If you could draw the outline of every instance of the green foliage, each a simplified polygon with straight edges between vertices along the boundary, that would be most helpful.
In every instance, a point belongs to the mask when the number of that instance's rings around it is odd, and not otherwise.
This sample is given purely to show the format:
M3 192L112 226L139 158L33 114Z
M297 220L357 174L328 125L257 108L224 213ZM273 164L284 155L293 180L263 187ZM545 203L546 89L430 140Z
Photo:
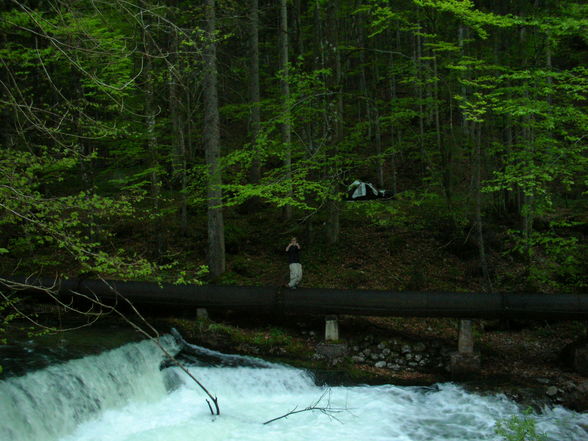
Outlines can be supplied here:
M346 222L368 222L382 229L430 230L463 241L472 213L473 145L480 139L484 204L506 201L497 211L512 230L513 254L522 253L530 278L548 287L582 287L584 243L577 229L555 225L533 230L534 220L557 219L565 200L580 199L588 184L587 117L588 71L585 66L587 6L580 2L545 2L537 9L526 3L481 5L471 0L415 0L395 1L340 2L339 23L330 16L333 1L303 3L293 20L297 25L288 76L290 93L285 112L274 43L267 13L260 15L261 51L261 129L255 140L251 139L246 67L251 56L239 35L248 9L247 2L218 3L221 94L223 203L228 213L245 204L276 207L293 206L303 222L326 219L326 208L341 200L347 184L357 178L374 181L376 165L383 165L385 188L393 184L400 192L395 200L340 204L343 229ZM201 149L203 122L201 106L204 34L198 27L203 11L198 4L159 5L153 8L131 2L102 4L99 10L86 0L78 2L37 3L24 9L14 2L0 11L0 108L3 129L0 141L0 261L7 270L66 272L88 271L116 277L157 279L164 272L166 279L188 284L201 277L202 269L180 266L173 253L193 256L190 243L203 243L208 174ZM259 270L241 254L250 230L235 217L226 223L225 242L234 266L224 281L234 283ZM282 145L281 127L287 123L292 127L292 145ZM253 183L250 171L258 163L262 177ZM169 257L160 236L169 238ZM155 264L150 257L164 258L166 265ZM351 20L354 33L341 25ZM586 211L580 200L573 210ZM181 229L191 241L174 234ZM187 216L179 228L180 211ZM526 228L515 228L523 217ZM283 165L288 156L292 167Z
M553 289L564 290L575 288L586 288L588 281L585 276L587 268L584 257L588 249L585 244L581 243L577 237L567 234L564 228L581 224L564 221L552 221L549 225L549 229L545 231L533 231L527 238L517 230L508 230L513 245L506 253L514 253L528 258L528 281L537 282Z
M497 422L495 428L495 432L502 437L504 441L547 441L547 436L536 429L536 420L530 416L530 411L528 411L522 416L513 415L510 419Z

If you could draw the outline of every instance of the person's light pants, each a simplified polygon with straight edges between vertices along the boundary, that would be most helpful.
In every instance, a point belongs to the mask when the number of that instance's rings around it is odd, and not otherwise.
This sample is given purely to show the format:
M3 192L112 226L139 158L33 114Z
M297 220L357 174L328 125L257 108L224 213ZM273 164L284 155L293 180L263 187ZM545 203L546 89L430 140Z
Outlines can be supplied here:
M293 288L295 288L300 282L302 278L302 265L299 263L291 263L290 265L289 263L290 275L290 280L288 284L288 287Z

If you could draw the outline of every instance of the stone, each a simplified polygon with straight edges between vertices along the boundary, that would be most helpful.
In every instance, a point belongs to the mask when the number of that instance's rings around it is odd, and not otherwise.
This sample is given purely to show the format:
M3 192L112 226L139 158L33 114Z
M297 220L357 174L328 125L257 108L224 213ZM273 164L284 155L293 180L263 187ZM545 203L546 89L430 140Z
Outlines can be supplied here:
M383 343L379 343L377 346L377 348L380 350L382 350L387 346Z
M391 354L391 350L388 348L384 348L382 352L382 355L385 356L385 357L390 355Z
M552 398L556 396L558 393L558 388L554 386L549 386L546 391L546 395Z
M584 376L588 376L588 344L586 344L575 348L573 352L573 367L576 372Z
M363 363L365 362L365 358L361 356L353 356L351 357L352 361L353 361L357 363Z
M566 395L563 399L563 404L567 407L578 412L584 412L588 411L588 381L585 381L577 386L573 391Z
M420 342L414 346L414 351L417 352L423 352L426 350L426 346L424 343Z
M468 375L480 372L481 362L480 353L467 353L453 352L450 356L449 370L452 375L459 376Z
M403 345L401 349L401 352L404 353L409 353L413 350L412 349L409 345Z
M316 346L316 354L331 360L336 358L340 358L344 357L347 353L347 345L343 344L321 343Z
M377 368L385 368L387 365L388 364L384 361L380 361L376 362L374 366Z

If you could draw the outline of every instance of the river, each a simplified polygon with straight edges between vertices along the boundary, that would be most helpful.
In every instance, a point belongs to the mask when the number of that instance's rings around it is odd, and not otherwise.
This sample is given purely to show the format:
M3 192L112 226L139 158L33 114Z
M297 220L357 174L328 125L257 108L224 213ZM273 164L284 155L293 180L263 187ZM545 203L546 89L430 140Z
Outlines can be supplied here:
M0 381L0 441L238 441L328 441L454 441L503 440L494 431L495 422L522 413L523 409L503 395L481 396L468 392L455 383L439 384L432 387L364 386L317 386L309 372L287 366L246 358L243 363L216 363L214 357L201 361L192 359L188 370L219 398L221 416L212 416L205 401L206 396L185 373L175 367L165 367L163 352L151 341L139 341L112 348L104 347L98 354L94 346L86 356L70 351L68 357L57 357L50 363L44 354L45 365L26 363L27 372L15 372ZM553 441L588 441L588 414L580 414L555 406L532 415L537 421L537 428ZM172 353L180 349L172 336L165 336L161 343ZM322 409L303 411L264 425L266 421L283 415L293 410L304 410L313 404Z

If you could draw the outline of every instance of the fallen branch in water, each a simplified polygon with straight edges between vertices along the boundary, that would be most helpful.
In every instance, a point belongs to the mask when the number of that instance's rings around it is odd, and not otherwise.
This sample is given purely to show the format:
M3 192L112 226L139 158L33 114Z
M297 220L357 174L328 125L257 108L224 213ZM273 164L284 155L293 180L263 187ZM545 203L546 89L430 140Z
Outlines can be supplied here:
M330 418L335 420L341 422L338 418L333 415L340 413L344 411L348 411L348 408L337 408L331 407L330 400L330 394L331 390L327 389L320 397L317 401L307 407L303 409L299 409L296 407L290 411L285 414L267 421L262 424L266 425L275 421L286 418L291 415L297 414L302 412L317 411L322 413L326 415ZM324 396L329 396L325 407L320 405L321 401L326 397Z

